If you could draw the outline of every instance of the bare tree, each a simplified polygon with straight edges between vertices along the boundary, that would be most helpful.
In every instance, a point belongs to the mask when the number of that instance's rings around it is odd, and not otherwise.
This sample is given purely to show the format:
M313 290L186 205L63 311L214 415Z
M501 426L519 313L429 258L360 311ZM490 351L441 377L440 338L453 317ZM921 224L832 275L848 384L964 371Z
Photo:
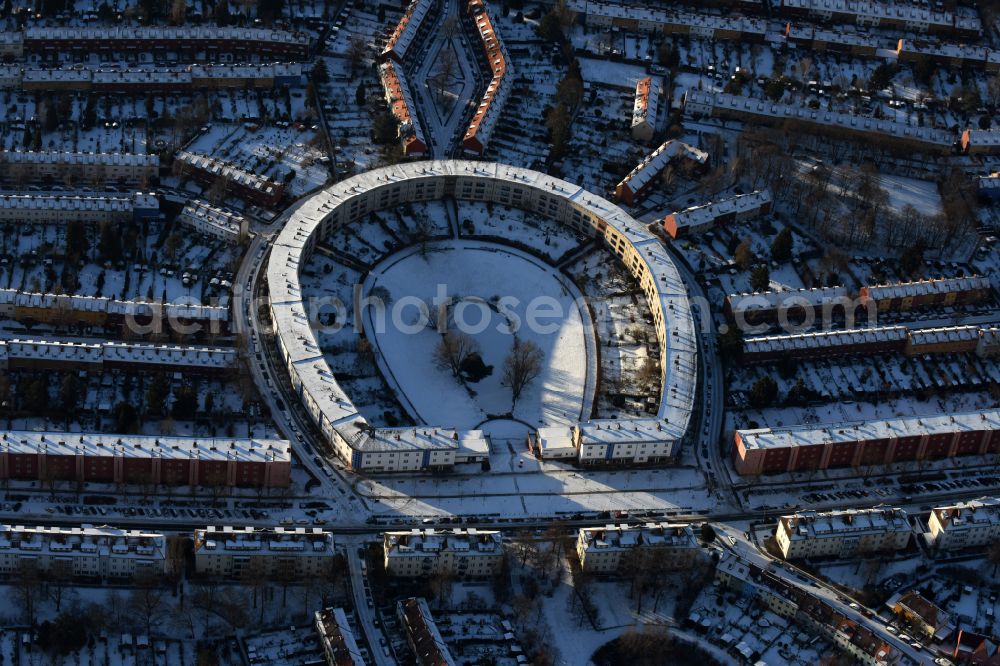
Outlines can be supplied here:
M439 368L450 370L454 378L459 378L463 363L473 354L478 353L479 347L475 340L467 334L459 332L446 331L434 352L434 361Z
M367 46L364 40L356 36L352 36L349 41L348 48L346 53L349 65L352 73L361 68L368 50Z
M450 572L442 571L432 575L429 580L430 589L435 598L436 604L438 608L445 608L449 602L450 604L454 577Z
M526 387L540 375L543 368L544 352L531 340L521 340L515 337L513 347L504 361L501 385L511 388L512 396L512 410Z
M50 599L55 603L56 611L61 611L62 604L67 590L67 585L72 578L72 564L64 560L54 560L48 571L48 577L47 593Z
M244 567L241 578L244 585L251 588L252 594L252 608L256 609L259 608L259 622L262 627L265 619L265 594L269 580L267 576L266 567L262 558L251 558L246 567Z
M996 539L990 544L988 552L988 560L993 566L993 577L996 577L997 570L1000 565L1000 539Z
M514 551L520 561L520 565L523 567L531 556L532 558L536 547L531 531L522 531L516 535L516 537L512 542Z
M187 4L186 0L173 0L171 8L171 21L176 25L182 25L185 23L186 15L186 10Z
M437 99L438 103L443 105L445 92L449 85L454 74L456 63L454 51L450 49L446 49L442 51L438 60L436 70L430 78L435 84Z
M147 635L151 634L152 627L159 624L164 618L167 608L165 591L160 585L160 581L153 575L137 575L135 580L136 588L132 590L129 600L128 607L130 614L137 618Z
M39 598L40 588L40 581L36 563L29 560L20 560L17 566L17 572L13 580L14 592L22 611L22 617L28 624L35 624L36 606Z
M668 663L672 661L669 656L674 651L674 641L667 627L656 625L648 625L638 629L628 629L618 638L619 656L628 663L642 664L659 662ZM648 660L651 655L657 655L653 660Z

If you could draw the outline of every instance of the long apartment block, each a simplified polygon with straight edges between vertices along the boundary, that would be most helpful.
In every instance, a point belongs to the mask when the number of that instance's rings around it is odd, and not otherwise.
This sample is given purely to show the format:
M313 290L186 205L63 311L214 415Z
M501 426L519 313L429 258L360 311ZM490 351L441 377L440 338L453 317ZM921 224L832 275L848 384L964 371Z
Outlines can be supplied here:
M266 487L286 487L290 484L291 448L286 440L210 438L84 433L19 431L0 431L0 479L16 481L69 481L119 484Z
M123 300L105 297L28 292L12 289L0 289L0 317L26 323L58 325L75 324L116 329L130 328L134 334L157 333L179 327L185 332L197 332L192 327L212 333L226 334L229 328L229 307L181 302L170 303Z
M422 577L442 573L466 577L479 577L495 575L498 571L503 558L502 535L499 531L485 531L472 528L438 531L434 529L388 532L383 535L384 561L386 571L391 575L402 577Z
M230 348L107 341L103 342L78 341L74 342L33 339L0 340L0 369L22 369L26 370L43 369L76 369L94 372L109 370L138 371L182 371L199 374L228 373L237 369L237 349Z
M1000 451L1000 410L983 411L929 416L917 416L828 424L735 430L732 463L739 474L748 475L815 470L843 467L858 467L943 458L966 455L981 455Z
M159 157L155 155L135 153L89 153L51 150L45 151L0 151L0 177L5 183L18 185L24 182L37 181L68 182L73 184L84 183L99 185L110 182L141 186L159 174Z
M663 522L638 525L608 525L604 527L579 528L576 548L583 570L598 573L618 573L626 571L630 560L641 566L668 569L680 569L692 566L699 556L701 550L690 525L673 524Z
M2 524L0 528L0 574L15 575L29 568L52 577L105 579L109 578L126 579L141 575L161 575L165 573L167 564L165 535L143 530L131 530L86 525L79 527L36 527Z
M858 509L824 512L807 511L783 516L779 519L775 533L775 538L783 556L787 559L814 557L849 557L871 553L896 551L905 548L909 543L912 532L906 512L900 508L878 507L871 509Z
M279 527L264 529L249 527L209 526L194 531L194 556L197 573L217 577L242 578L253 576L272 578L301 578L323 576L330 572L334 558L337 554L332 534L321 529L300 527L291 528Z

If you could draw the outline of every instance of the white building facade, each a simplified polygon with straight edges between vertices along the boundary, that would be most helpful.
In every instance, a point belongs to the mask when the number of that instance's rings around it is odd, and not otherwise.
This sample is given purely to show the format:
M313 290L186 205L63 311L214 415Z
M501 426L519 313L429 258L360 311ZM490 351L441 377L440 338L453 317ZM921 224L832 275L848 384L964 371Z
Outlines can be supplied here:
M273 578L296 578L323 577L330 573L336 552L332 534L317 528L289 528L257 529L250 527L211 526L194 531L194 546L196 573L212 577L239 578L250 576Z
M579 528L576 548L583 570L596 573L619 573L632 552L639 550L649 554L652 562L655 557L656 566L665 569L680 569L692 566L699 556L701 550L690 525L673 524L664 522L639 525L608 525L604 527Z
M928 523L927 541L938 550L959 550L988 545L1000 538L1000 498L988 498L984 497L977 500L934 508L931 512Z
M95 527L88 525L70 528L56 527L31 527L5 524L0 526L0 575L15 575L27 569L68 578L128 579L140 575L161 576L167 571L166 539L163 534L140 530L125 530L105 526Z
M499 531L483 531L471 528L467 530L437 531L432 529L390 532L383 534L384 561L386 570L390 575L402 577L420 577L443 573L463 577L485 577L495 575L499 570L503 558L502 535Z
M906 512L902 509L882 507L870 509L835 511L819 513L812 511L783 516L779 519L774 537L782 554L787 560L811 557L848 557L872 553L901 550L908 545L912 532Z

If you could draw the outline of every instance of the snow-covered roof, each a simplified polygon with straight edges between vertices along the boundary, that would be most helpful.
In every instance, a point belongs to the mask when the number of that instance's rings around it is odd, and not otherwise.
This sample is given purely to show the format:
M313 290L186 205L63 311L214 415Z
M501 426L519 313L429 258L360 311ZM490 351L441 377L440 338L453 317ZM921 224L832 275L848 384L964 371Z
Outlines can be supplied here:
M0 152L0 163L15 164L46 164L92 166L102 165L111 166L130 166L155 168L159 166L159 157L154 154L120 153L90 153L63 151L16 151L7 150Z
M863 297L866 293L869 298L876 301L885 299L904 298L978 290L988 290L992 287L989 276L966 276L950 278L928 279L894 284L876 285L863 287L861 291Z
M955 142L956 136L948 130L917 126L894 120L852 115L848 113L809 108L804 106L786 104L746 96L695 90L688 90L685 94L685 111L689 109L688 104L767 118L789 120L836 127L851 131L877 134L896 139L918 142L941 148L950 148Z
M393 60L387 60L379 66L379 73L386 101L399 127L399 134L404 143L417 141L425 147L427 145L419 119L415 112L415 108L408 82L402 67L398 66Z
M574 427L568 426L550 426L538 428L534 436L535 446L542 452L543 458L547 454L552 455L558 453L576 452L576 446L574 440Z
M197 459L204 460L254 462L291 462L291 447L287 440L245 438L205 438L182 436L162 436L123 434L16 431L0 431L0 454L33 454L46 453L50 455L171 459L184 460Z
M179 215L182 221L188 221L196 224L201 223L215 227L229 234L239 235L246 222L244 217L232 211L215 206L207 202L198 200L190 200L184 207Z
M383 57L393 54L401 61L404 59L410 47L414 41L427 15L435 5L434 0L413 0L407 7L403 15L387 41L382 53Z
M199 170L221 177L245 187L261 192L271 194L276 186L275 182L268 178L245 170L219 159L182 150L177 152L175 158Z
M407 531L391 531L383 534L383 547L387 557L435 557L447 552L459 552L465 555L481 555L496 556L502 554L502 535L499 531L479 530L475 528L447 530L442 531L431 529L422 530L417 528Z
M577 427L580 447L613 444L674 441L683 437L684 430L666 420L646 419L600 419L581 422Z
M995 526L1000 526L1000 497L984 497L974 500L936 507L932 510L943 530L959 530Z
M852 16L858 23L878 23L882 21L904 22L915 27L921 25L953 28L981 32L983 26L977 17L965 15L957 15L951 12L935 10L909 2L880 2L873 0L782 0L780 6L784 9L798 9L821 15L840 14Z
M643 77L637 82L636 87L632 118L632 127L642 124L655 125L656 119L657 108L659 100L659 89L653 82L652 77Z
M328 663L338 666L364 666L364 659L359 649L346 615L342 608L326 608L315 612L314 622L319 638L328 657Z
M994 431L1000 429L1000 410L985 410L976 412L844 422L837 424L809 425L741 430L736 431L746 449L765 449L834 444L840 442L852 442L964 432Z
M229 311L227 307L219 306L208 306L195 303L176 302L172 303L133 301L128 301L109 299L107 307L109 314L140 316L150 316L154 312L162 309L164 316L190 320L211 320L225 322L229 320Z
M23 74L19 68L10 76L19 76L23 84L70 83L93 84L104 86L150 84L166 84L184 86L196 85L200 82L217 81L231 79L242 80L246 79L267 80L277 77L296 77L302 75L302 65L298 63L242 64L202 64L135 68L99 67L25 68Z
M978 188L982 191L986 190L990 191L1000 189L1000 173L994 173L987 176L980 176L978 180Z
M976 147L993 147L1000 146L1000 130L990 129L985 130L977 129L966 129L963 135L963 139L966 144Z
M985 46L973 44L961 44L933 41L924 39L918 40L907 39L903 38L897 41L897 56L907 55L911 54L923 57L955 59L972 63L979 63L1000 65L1000 52Z
M317 527L281 527L265 528L222 526L209 526L194 531L195 555L204 554L238 554L251 552L255 555L296 556L331 556L336 552L332 533L323 530Z
M132 195L124 194L74 194L51 192L37 192L29 194L0 194L0 211L50 210L55 211L86 211L129 214L136 207L147 209L159 207L158 199L153 194L137 193Z
M45 83L68 83L73 82L86 83L92 81L93 75L93 71L88 69L64 68L32 68L30 69L25 69L21 75L22 84Z
M648 229L617 206L575 184L533 170L487 162L446 160L402 163L369 171L344 180L308 198L293 212L273 244L267 270L271 307L279 344L310 414L328 437L338 436L359 450L398 450L397 440L410 449L420 442L443 444L442 437L403 437L403 429L371 429L329 369L304 304L300 272L311 255L322 228L364 215L378 207L376 198L367 195L384 187L398 187L410 181L427 182L467 179L521 186L554 199L564 207L554 218L570 221L577 213L597 226L601 222L634 248L637 257L630 268L643 277L639 280L649 297L655 320L662 323L662 366L665 370L660 403L654 422L667 423L679 439L686 431L695 400L697 361L697 340L686 285L662 243ZM432 425L408 430L424 432L436 430ZM437 431L453 433L441 424ZM355 209L355 201L364 204Z
M221 43L230 42L243 43L247 42L270 43L281 45L291 44L308 47L310 40L308 34L265 28L226 27L208 26L161 26L153 27L119 26L92 28L75 26L59 27L29 26L24 31L24 42L41 41L65 41L70 42L93 41L130 41L139 42L164 41Z
M804 24L796 24L790 23L786 26L785 35L788 40L795 42L814 42L854 47L866 47L874 51L877 47L877 42L870 35L844 30L836 30L826 29Z
M237 361L237 349L231 348L131 343L114 341L102 344L103 362L146 363L160 365L162 364L217 369L235 368Z
M423 597L400 600L397 604L397 612L409 637L411 644L415 645L423 663L438 666L455 666L455 662L446 643L440 633L434 621L426 601Z
M585 550L626 550L639 547L689 548L694 549L699 548L692 527L687 524L657 523L651 522L640 525L613 524L602 527L584 527L579 529L578 538Z
M164 559L166 555L166 537L161 533L144 530L120 529L116 527L84 525L79 527L29 526L0 524L0 551L20 551L26 553L46 553L53 557L76 555L96 555L100 553L117 557L135 557Z
M908 334L910 343L915 346L933 345L937 344L959 342L975 342L979 340L981 328L975 325L966 325L964 326L954 326L911 329Z
M0 304L29 309L44 309L86 312L105 312L116 315L149 316L162 310L164 316L192 320L212 320L224 322L229 320L229 308L181 302L171 303L120 300L103 297L63 294L48 294L24 292L13 289L0 289Z
M700 33L710 31L721 31L763 36L767 31L767 25L765 21L749 17L721 15L672 9L664 9L605 1L583 0L567 0L566 7L570 10L583 15L589 19L595 18L610 22L620 20L667 29L671 32L686 28L692 33Z
M16 339L0 340L0 357L8 360L27 359L84 363L97 365L108 363L146 364L221 370L235 368L237 361L237 351L231 348L111 341L57 341L37 339Z
M713 202L691 207L671 214L677 229L686 228L696 228L714 223L719 218L730 214L739 215L751 212L771 203L772 198L769 190L758 190L750 193L737 195L717 202Z
M780 291L753 292L732 294L726 297L733 311L751 312L757 310L773 310L781 307L792 306L807 306L818 307L824 304L837 302L843 299L849 299L849 291L844 287L819 287Z
M709 158L708 153L678 140L668 140L647 156L619 183L619 187L626 186L634 193L638 192L664 170L673 159L684 158L700 164L706 164Z
M479 430L460 431L449 428L427 427L397 427L368 430L357 442L356 448L368 452L380 451L421 450L437 450L466 449L468 454L480 456L488 454L489 450L485 435Z
M866 509L852 509L826 512L806 511L780 517L780 522L790 541L830 538L838 538L861 533L882 533L893 532L910 533L912 530L909 524L907 514L903 509L891 507L878 507Z
M908 330L904 325L839 330L831 330L793 334L765 336L744 339L743 353L747 355L781 352L792 352L808 349L836 348L844 346L865 345L895 341L903 342L907 339Z
M492 78L488 84L477 108L474 112L462 141L476 141L480 146L485 147L498 120L503 106L513 86L514 73L511 59L483 0L469 0L468 6L477 28L488 65L492 73Z

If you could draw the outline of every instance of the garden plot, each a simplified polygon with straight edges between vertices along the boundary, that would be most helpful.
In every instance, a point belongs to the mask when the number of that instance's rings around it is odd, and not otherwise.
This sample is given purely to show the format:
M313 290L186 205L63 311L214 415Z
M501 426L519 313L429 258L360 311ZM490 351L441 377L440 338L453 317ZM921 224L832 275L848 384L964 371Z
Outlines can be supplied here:
M354 288L361 283L361 273L341 265L336 259L326 256L318 250L303 271L303 300L317 308L314 314L320 325L315 331L319 347L323 350L325 361L337 380L365 418L374 423L396 426L410 423L409 418L392 395L391 391L375 365L370 346L363 342L354 325ZM342 313L344 320L338 319Z
M655 329L646 319L647 305L645 298L626 273L603 251L593 251L574 266L573 278L587 296L597 330L597 336L600 341L600 388L595 405L594 418L620 418L649 416L646 411L650 397L655 401L659 386L658 353Z
M246 408L254 396L250 388L231 381L201 377L181 372L160 373L109 371L81 376L76 372L13 370L8 373L11 408L21 414L48 415L54 430L110 432L135 431L151 435L166 434L209 436L246 436L258 423L258 415ZM16 427L31 428L41 417L20 417L12 420ZM74 388L69 394L76 396L72 404L64 404L63 391L66 386ZM119 411L119 405L130 404L134 409L130 416ZM8 337L5 330L1 337Z
M588 75L602 74L607 78L595 79L588 94L585 90L583 102L574 120L571 147L564 156L562 170L590 191L601 193L612 189L622 173L631 169L633 165L635 144L630 133L634 94L618 87L607 87L620 83L622 74L613 69L608 72L593 67L591 73L585 66L583 70L584 80L589 82ZM581 64L600 61L582 60Z
M406 204L392 211L383 211L381 214L389 226L396 230L396 235L401 239L405 239L412 243L418 241L427 236L433 237L450 236L453 232L451 221L454 211L452 202L431 201L418 203ZM464 202L455 202L455 205L464 205Z
M34 664L42 662L58 666L68 666L72 664L104 664L108 666L133 666L146 663L180 664L197 662L197 641L155 640L149 643L146 636L104 631L78 650L61 656L54 652L47 652L39 644L23 643L23 637L29 633L12 630L7 630L0 633L0 655L6 664ZM230 665L232 661L223 661L219 664Z
M794 400L795 384L800 379L806 392L797 398L808 400L819 399L833 401L867 396L876 399L892 396L905 395L914 391L943 390L949 389L967 391L990 384L1000 372L1000 365L994 360L975 358L972 354L953 360L939 356L925 356L910 357L900 354L885 354L878 356L847 359L797 360L792 365L793 375L783 375L783 364L779 363L733 369L729 374L729 384L734 392L749 391L751 386L762 376L770 376L779 383L779 400Z
M366 265L373 264L386 255L404 247L436 238L451 236L453 232L451 221L457 218L453 202L439 202L435 201L404 205L393 209L374 212L364 219L354 223L337 227L322 243L322 247L332 250L334 259L338 256Z
M368 171L381 165L382 159L381 153L373 147L371 132L372 118L371 113L364 108L355 107L335 113L326 114L328 131L334 147L334 158L339 175L348 175ZM374 86L378 82L372 81L369 86Z
M477 202L459 202L457 211L462 235L483 238L494 238L544 256L553 261L557 261L568 252L579 246L584 239L573 232L567 226L538 215L519 209L493 205Z
M339 226L325 239L320 243L319 247L333 252L335 256L341 256L369 266L394 248L395 239L377 224L370 219L371 218Z
M224 303L230 297L226 280L232 280L232 270L238 263L241 250L220 240L187 233L176 223L128 224L115 231L102 232L96 225L86 225L84 243L78 250L84 263L67 265L67 224L29 225L0 224L0 286L35 292L61 292L92 296L112 296L124 299L142 300L163 299L171 301L187 298L206 303L215 297Z
M338 174L347 175L370 170L383 164L383 152L373 145L373 121L382 99L382 89L373 62L379 37L401 16L398 12L388 11L385 23L378 21L378 16L364 7L352 5L343 11L343 23L330 34L325 43L325 55L321 55L330 79L316 86L316 94L334 151L333 160ZM358 94L365 100L358 105ZM391 154L394 145L388 149Z
M513 56L517 64L515 86L504 107L504 111L491 136L486 153L488 158L501 163L530 168L543 169L550 150L544 121L543 110L555 94L557 84L564 74L561 69L543 60L526 59L522 61ZM513 49L508 41L508 50Z
M324 138L318 126L307 126L297 122L287 127L260 126L249 123L213 127L190 143L186 149L193 153L213 156L241 169L286 185L289 195L294 198L323 185L328 177L326 154L323 150Z
M502 618L498 613L485 612L447 612L435 613L435 621L442 636L459 663L481 663L484 659L497 666L516 666L518 662L510 652L510 644L504 637L505 631Z
M140 124L123 124L115 120L98 122L95 127L88 129L79 128L56 130L42 133L39 148L43 150L55 150L79 152L144 153L153 152L153 147L148 145L146 129ZM5 143L5 147L12 150L24 150L32 148L20 145L15 136L10 146ZM109 185L116 185L112 181Z
M502 163L525 167L539 167L545 164L549 150L544 114L545 107L551 104L559 83L567 73L566 64L554 56L559 48L540 44L533 24L516 20L518 15L499 16L499 32L514 63L515 86L503 110L500 121L491 136L487 150L488 157Z
M718 585L714 584L705 588L697 598L688 617L707 640L725 650L744 642L758 659L770 663L787 664L791 666L809 666L819 662L833 651L833 647L810 632L799 631L797 627L772 611Z

